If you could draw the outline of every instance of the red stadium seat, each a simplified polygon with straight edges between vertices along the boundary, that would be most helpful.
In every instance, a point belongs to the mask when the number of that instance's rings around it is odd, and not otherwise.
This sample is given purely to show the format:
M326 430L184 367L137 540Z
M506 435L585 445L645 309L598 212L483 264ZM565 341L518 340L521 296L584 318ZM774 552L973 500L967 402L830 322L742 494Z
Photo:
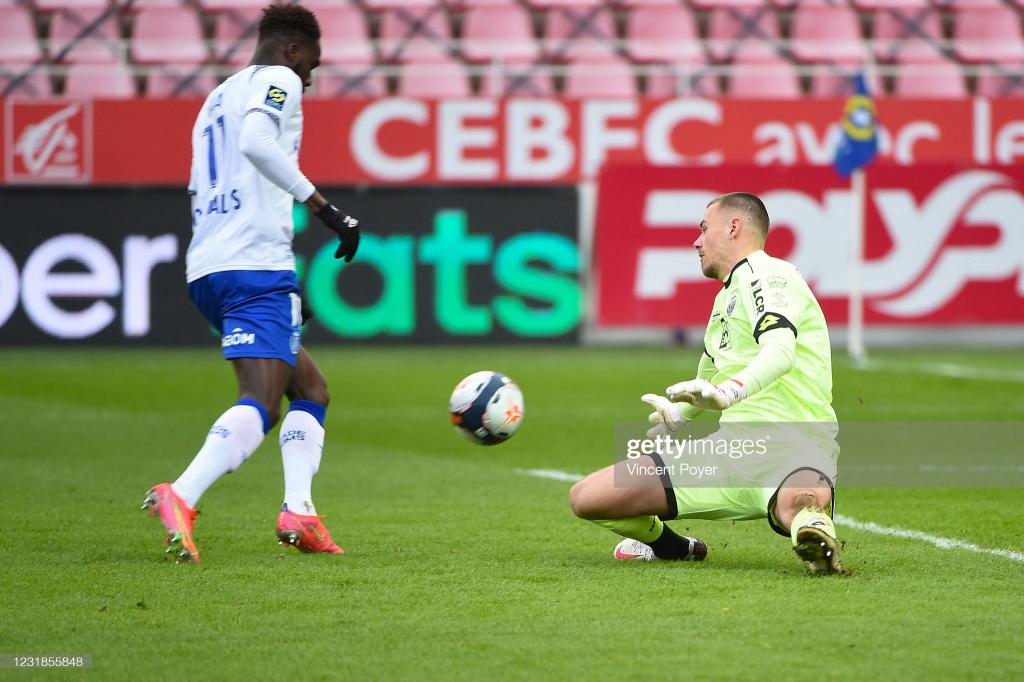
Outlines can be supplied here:
M853 68L844 68L829 64L820 65L813 74L811 84L811 94L815 97L820 97L824 98L835 97L845 98L854 93L855 84L854 78L861 70ZM884 91L881 81L875 74L869 77L868 87L870 92L873 96L883 95Z
M873 22L872 37L876 59L886 62L898 61L903 53L909 49L921 50L921 42L939 44L943 39L941 18L938 11L932 8L910 7L900 8L894 7L875 11Z
M671 97L686 95L693 97L719 97L722 93L718 77L708 67L703 58L697 57L682 63L655 66L648 70L646 80L645 95L652 98Z
M66 63L107 63L120 61L122 51L116 14L112 10L95 8L90 10L61 10L54 14L50 31L50 59Z
M772 47L757 43L746 43L737 50L733 60L734 70L729 80L728 94L735 98L758 99L797 99L801 97L800 85L795 67L777 54Z
M375 12L391 9L399 9L401 8L419 11L434 6L439 6L439 0L365 0L365 5L368 10Z
M691 5L697 9L704 10L714 10L731 7L736 8L747 9L761 7L767 5L767 0L691 0Z
M861 37L859 19L853 10L845 6L807 6L801 5L795 10L792 20L790 37L792 54L799 61L808 63L821 62L841 63L861 59L864 51L864 45Z
M633 59L639 62L660 62L675 63L692 56L701 54L698 32L696 22L691 12L679 6L641 6L631 11L627 23L626 34L629 52Z
M714 61L721 62L731 61L733 54L741 43L751 40L760 40L775 41L780 39L781 32L777 15L769 6L759 7L720 7L713 10L710 16L708 30L709 53Z
M321 63L371 63L375 60L374 49L369 37L369 32L364 13L358 8L351 5L342 5L335 7L318 9L316 13L322 32L321 46L322 50Z
M567 68L564 90L564 96L572 98L629 98L637 96L638 92L636 78L631 66L617 57L610 56L600 59L571 63Z
M550 59L558 61L596 60L605 60L615 55L616 49L615 42L617 38L613 17L610 11L601 6L583 8L557 7L549 10L545 18L544 36L545 40L545 50Z
M36 0L34 4L37 11L44 13L57 12L63 10L70 10L94 12L100 10L105 10L111 7L110 0Z
M185 0L114 0L122 13L132 13L144 10L171 8L191 8L191 5Z
M0 64L6 65L32 63L41 61L43 57L43 52L36 38L35 29L31 13L27 8L12 6L0 7Z
M996 64L984 67L978 76L976 84L976 95L984 97L992 98L1013 97L1024 97L1024 64L1010 65L1002 65Z
M221 12L225 11L256 12L260 11L268 4L267 0L199 0L200 7L206 12Z
M110 63L76 63L68 67L64 88L64 97L116 98L132 98L136 96L136 89L134 77L128 66L121 62Z
M202 29L197 14L189 7L147 9L140 11L135 18L131 47L134 61L145 64L162 63L175 63L184 64L205 62L209 56L203 40Z
M214 49L214 58L215 62L238 66L243 66L249 63L254 53L257 41L259 23L261 16L261 9L249 9L247 10L233 10L220 13L216 16L213 35Z
M939 56L935 61L903 64L896 76L893 94L898 97L933 99L964 99L968 94L960 66Z
M481 95L488 97L551 97L556 95L549 69L541 64L514 61L493 64L484 72L481 85Z
M52 95L52 85L49 75L43 67L37 67L28 72L28 66L20 65L18 69L7 65L0 67L0 96L48 97Z
M314 87L309 96L321 99L337 98L360 99L383 97L388 95L387 84L379 69L370 63L355 63L351 64L328 64L315 70Z
M464 65L452 59L440 57L435 61L428 61L409 63L404 66L398 80L397 94L401 96L427 98L446 98L469 97L471 93L468 76Z
M544 10L554 8L569 8L583 10L601 5L601 0L527 0L527 4L534 10Z
M531 19L527 11L516 4L469 6L463 20L463 54L470 62L487 62L495 59L532 62L539 56L539 48L533 38Z
M1015 62L1024 60L1024 38L1017 12L1011 8L1003 6L994 7L957 9L954 15L954 28L953 32L954 50L961 61L972 63Z
M384 11L380 22L380 39L382 56L385 61L419 61L434 60L442 62L448 54L451 31L447 14L442 7L437 5L421 9L400 8Z
M146 84L146 96L151 98L188 97L204 98L217 86L219 81L213 73L207 68L183 65L157 67L151 70L147 77Z
M863 12L873 12L883 9L905 9L924 8L929 6L928 0L851 0L853 6L857 9Z

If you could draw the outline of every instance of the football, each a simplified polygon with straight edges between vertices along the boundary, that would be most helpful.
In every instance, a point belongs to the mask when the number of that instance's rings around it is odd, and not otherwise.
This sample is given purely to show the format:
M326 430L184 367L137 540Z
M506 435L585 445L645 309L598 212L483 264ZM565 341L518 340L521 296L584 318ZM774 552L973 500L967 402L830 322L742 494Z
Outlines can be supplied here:
M508 440L520 428L524 413L524 399L520 388L508 377L498 372L490 371L478 371L461 380L452 392L449 403L449 411L455 430L472 442L483 445L494 445Z

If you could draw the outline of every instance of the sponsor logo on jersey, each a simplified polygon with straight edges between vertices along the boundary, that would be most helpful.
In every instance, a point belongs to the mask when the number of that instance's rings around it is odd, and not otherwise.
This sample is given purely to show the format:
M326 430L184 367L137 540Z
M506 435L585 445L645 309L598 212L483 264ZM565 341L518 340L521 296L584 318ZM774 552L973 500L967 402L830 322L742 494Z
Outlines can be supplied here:
M786 286L787 282L786 278L778 275L770 275L766 280L768 287L773 288L783 288Z
M240 328L234 328L231 333L224 335L222 341L222 347L226 348L228 347L240 345L251 345L255 343L255 333L246 333Z
M287 98L287 94L285 90L277 86L271 85L269 88L264 104L273 108L279 111L283 110Z
M764 312L764 298L762 294L762 289L759 278L750 282L755 308L755 314L759 314Z
M720 350L724 350L728 349L729 345L730 337L730 333L725 319L723 317L722 322L722 333L720 338L720 342L718 348Z
M231 431L223 426L219 425L215 425L209 430L209 435L216 435L222 438L226 439L231 435Z

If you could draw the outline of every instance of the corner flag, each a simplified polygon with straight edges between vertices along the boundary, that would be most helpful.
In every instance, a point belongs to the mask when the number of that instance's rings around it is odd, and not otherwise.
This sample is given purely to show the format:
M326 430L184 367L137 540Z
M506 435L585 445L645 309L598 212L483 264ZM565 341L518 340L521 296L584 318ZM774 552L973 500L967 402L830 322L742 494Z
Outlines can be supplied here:
M868 92L864 74L856 76L855 92L849 98L845 104L842 121L842 137L834 161L834 167L837 173L843 177L848 177L856 170L868 164L875 157L877 150L876 115L875 105Z

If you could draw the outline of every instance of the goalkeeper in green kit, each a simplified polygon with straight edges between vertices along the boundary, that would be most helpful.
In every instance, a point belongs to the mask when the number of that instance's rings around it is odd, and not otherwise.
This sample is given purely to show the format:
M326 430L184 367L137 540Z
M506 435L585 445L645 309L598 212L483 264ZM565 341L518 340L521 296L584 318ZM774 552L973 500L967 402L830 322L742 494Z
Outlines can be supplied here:
M696 378L671 385L663 395L645 394L641 399L653 408L649 440L687 446L682 427L703 411L720 411L719 442L729 433L763 433L759 448L715 461L715 478L692 478L693 467L679 465L679 448L674 459L659 446L591 474L571 488L570 500L573 512L626 538L615 547L615 558L649 560L703 560L708 546L700 539L678 535L663 522L676 519L767 520L772 530L790 539L797 554L814 573L843 573L832 513L838 451L836 414L831 406L832 381L830 344L824 315L808 286L794 266L763 252L770 221L762 200L750 193L731 193L714 198L707 206L695 245L704 276L724 282L715 299Z

